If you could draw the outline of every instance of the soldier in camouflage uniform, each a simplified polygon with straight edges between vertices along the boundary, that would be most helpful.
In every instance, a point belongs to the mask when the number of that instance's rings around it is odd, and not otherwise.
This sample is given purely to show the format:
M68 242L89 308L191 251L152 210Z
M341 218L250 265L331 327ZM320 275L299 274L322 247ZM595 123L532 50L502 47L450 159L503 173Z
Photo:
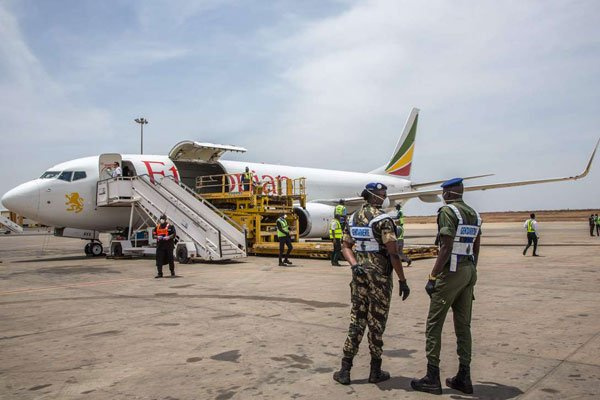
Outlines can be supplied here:
M376 383L390 379L389 373L381 370L381 361L383 341L382 337L386 326L393 286L392 277L392 266L398 276L402 301L408 297L410 290L407 285L398 251L394 221L380 208L386 197L387 187L380 183L369 183L361 195L368 202L348 218L348 223L343 238L343 256L352 265L351 298L351 320L347 337L343 349L343 356L340 370L334 373L334 380L345 385L350 384L350 371L354 357L357 353L366 327L369 328L368 338L371 357L370 383ZM351 250L354 244L356 253Z
M481 230L481 219L478 213L463 202L462 195L464 190L461 178L456 178L442 183L443 198L446 203L438 212L438 231L439 253L425 288L431 299L427 320L426 335L427 374L423 378L411 380L411 385L413 389L434 394L442 394L439 369L442 329L447 313L451 307L453 311L454 328L457 338L457 351L459 359L459 368L456 376L446 379L446 386L469 394L474 393L470 376L471 350L472 342L470 328L474 287L477 280L476 267L478 260Z

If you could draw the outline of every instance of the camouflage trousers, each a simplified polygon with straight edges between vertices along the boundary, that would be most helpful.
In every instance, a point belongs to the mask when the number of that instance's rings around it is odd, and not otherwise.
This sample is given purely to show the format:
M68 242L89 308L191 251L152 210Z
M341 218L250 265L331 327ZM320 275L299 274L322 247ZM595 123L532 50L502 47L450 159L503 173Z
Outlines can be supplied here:
M391 276L385 275L369 267L366 274L358 277L355 273L350 284L352 305L351 312L351 320L343 350L344 357L352 358L357 354L366 326L369 328L368 337L370 353L372 358L381 358L383 343L382 337L385 330L390 305L393 283Z

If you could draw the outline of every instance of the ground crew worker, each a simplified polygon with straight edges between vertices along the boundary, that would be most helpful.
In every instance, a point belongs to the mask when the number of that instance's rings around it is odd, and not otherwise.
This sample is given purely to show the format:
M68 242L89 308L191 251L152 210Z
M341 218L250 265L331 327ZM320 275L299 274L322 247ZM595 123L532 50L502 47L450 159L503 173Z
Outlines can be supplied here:
M397 213L396 218L396 227L398 243L398 248L399 248L398 252L400 256L402 261L407 263L406 267L409 267L413 261L403 252L404 244L404 219L402 210L402 206L399 202L396 206Z
M473 392L470 376L471 350L471 333L470 328L474 287L477 279L476 269L480 247L481 219L478 213L462 201L463 189L462 178L455 178L442 183L443 192L442 196L446 204L438 212L439 253L425 288L430 298L430 305L427 319L426 336L427 373L423 378L411 380L411 386L414 390L437 394L442 394L439 369L442 328L448 311L452 307L455 331L457 338L457 351L459 359L459 367L457 375L446 380L446 385L452 388L469 394Z
M600 218L597 213L596 215L595 213L596 230L596 235L600 237Z
M289 225L287 221L287 215L282 213L276 222L277 230L277 235L279 242L279 266L291 265L293 263L289 260L289 256L293 248L289 229ZM284 259L282 261L284 245L287 245L287 252Z
M590 236L594 237L594 232L596 224L596 220L597 220L594 214L591 214L589 218Z
M334 212L334 217L338 216L342 226L342 229L344 229L346 224L347 210L345 206L345 201L342 199L340 199L338 205L336 205Z
M169 266L171 277L175 277L175 270L173 253L174 249L174 241L176 233L175 227L167 222L167 218L164 214L161 215L158 223L154 230L157 241L156 256L156 265L158 273L154 278L162 278L163 274L162 269L164 264L169 264Z
M253 179L253 173L248 169L250 168L246 166L244 174L242 176L243 186L243 190L245 191L249 191L251 187Z
M537 231L537 222L535 219L535 213L530 213L530 219L526 220L523 226L527 231L527 235L528 243L523 251L523 255L525 255L529 247L533 244L533 256L538 256L537 251L538 238Z
M336 215L332 220L330 224L329 236L333 243L333 250L331 258L331 262L332 266L340 266L339 261L341 254L341 240L343 235L342 226L340 221L341 215Z
M369 183L362 192L362 196L367 202L348 218L348 224L343 236L342 251L344 258L352 265L351 298L351 320L347 336L343 348L343 356L340 370L334 373L333 380L345 385L350 384L350 372L354 357L357 353L366 327L369 329L368 338L371 361L371 367L368 382L373 383L381 382L390 378L390 373L381 370L381 359L383 342L382 338L387 321L393 286L392 277L392 267L399 277L399 293L404 301L410 294L398 252L394 221L380 208L386 197L387 187L380 183ZM355 254L351 249L355 244Z

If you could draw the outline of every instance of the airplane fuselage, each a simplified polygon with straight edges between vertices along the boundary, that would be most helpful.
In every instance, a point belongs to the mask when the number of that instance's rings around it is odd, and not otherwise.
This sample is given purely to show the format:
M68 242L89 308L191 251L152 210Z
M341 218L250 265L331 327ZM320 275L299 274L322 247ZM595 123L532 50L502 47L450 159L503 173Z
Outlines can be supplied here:
M100 171L98 155L73 160L53 166L45 173L56 172L56 176L39 178L20 185L7 193L2 200L6 207L43 224L58 227L65 227L103 231L114 231L128 226L130 210L128 207L96 207L96 186L98 181L109 177L106 173ZM294 179L302 177L306 178L306 191L308 200L345 198L358 196L367 183L376 181L386 184L391 192L399 192L410 190L410 181L395 177L375 174L257 163L252 163L223 160L217 163L224 174L235 174L230 180L230 190L235 191L240 190L242 183L241 176L247 167L252 171L256 179L262 182L266 192L274 189L277 176ZM189 173L190 169L181 163L173 162L168 156L158 155L122 155L122 162L133 167L135 175L148 175L153 179L161 179L169 175L177 180L185 179L181 173ZM78 172L79 179L75 180L72 174L70 180L59 179L64 172Z

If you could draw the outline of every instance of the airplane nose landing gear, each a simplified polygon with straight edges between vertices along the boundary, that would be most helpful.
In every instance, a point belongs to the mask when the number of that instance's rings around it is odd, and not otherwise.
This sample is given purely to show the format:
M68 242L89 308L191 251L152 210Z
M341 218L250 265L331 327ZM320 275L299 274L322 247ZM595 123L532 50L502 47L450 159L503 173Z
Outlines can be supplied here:
M84 248L84 251L86 255L95 257L103 254L103 247L101 243L99 242L92 241L92 242L87 243Z

